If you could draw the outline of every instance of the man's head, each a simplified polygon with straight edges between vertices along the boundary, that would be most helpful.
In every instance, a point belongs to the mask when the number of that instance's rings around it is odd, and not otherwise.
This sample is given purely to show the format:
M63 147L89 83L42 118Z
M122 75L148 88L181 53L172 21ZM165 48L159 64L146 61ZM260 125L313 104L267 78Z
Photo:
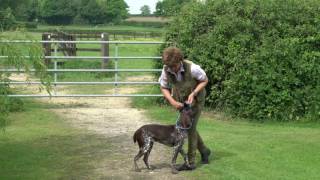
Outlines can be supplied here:
M173 69L178 66L180 65L180 64L183 60L183 56L182 52L179 48L173 47L168 47L163 51L162 58L163 64L164 64Z

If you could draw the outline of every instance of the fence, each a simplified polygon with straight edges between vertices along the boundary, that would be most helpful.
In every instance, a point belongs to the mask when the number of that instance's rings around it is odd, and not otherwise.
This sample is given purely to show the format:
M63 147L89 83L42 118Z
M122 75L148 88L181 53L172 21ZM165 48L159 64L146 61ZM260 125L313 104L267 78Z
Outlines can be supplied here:
M101 43L101 48L77 48L76 43L59 43L58 42L59 46L57 50L59 52L63 52L64 55L73 56L77 56L77 52L80 51L84 51L101 52L102 56L109 56L109 44L105 43ZM60 31L53 33L43 33L42 36L42 40L45 41L52 41L54 40L59 41L77 41L75 40L79 38L74 34L71 34ZM45 56L51 56L51 53L55 51L56 50L51 48L51 43L43 43L44 52ZM101 33L102 34L99 34L101 42L102 41L109 41L109 35L106 33ZM108 64L108 59L103 59L101 64L102 68L106 68L107 62ZM50 59L46 59L46 64L50 64ZM97 38L95 37L89 37L92 38Z
M124 30L70 30L64 29L63 31L70 34L78 36L80 40L88 40L93 38L100 39L100 35L101 33L105 33L109 34L110 41L111 40L128 40L126 39L134 40L144 38L144 39L153 38L159 38L163 37L163 32L156 32L158 31L152 32L153 31L145 32L130 31ZM38 32L43 33L50 32L54 33L58 31L51 29L39 30L31 29L28 31L33 32Z
M120 44L162 44L165 42L144 42L122 41L25 41L17 40L15 41L0 41L0 43L50 43L54 45L54 56L44 56L44 59L52 59L54 64L54 69L47 69L47 71L54 74L54 78L51 84L55 87L59 85L114 85L114 94L71 94L65 95L57 94L57 91L54 91L54 94L50 95L24 94L12 94L7 96L12 97L156 97L163 96L160 94L118 94L117 90L117 86L125 84L128 85L136 84L143 85L158 85L158 82L118 82L118 72L161 72L161 69L118 69L118 60L123 59L143 59L158 60L162 57L145 57L119 56L119 52L118 48ZM92 44L115 44L115 55L111 57L112 56L58 56L58 44L62 43L66 43L71 44L75 43ZM115 74L113 82L59 82L57 77L57 73L62 73L64 72L114 72ZM115 69L58 69L57 62L58 59L64 59L65 61L77 59L113 59L115 64ZM12 82L0 82L2 84L10 84L14 85L29 84L42 84L38 81L32 82L28 82L24 81L16 82L10 81ZM0 69L0 72L25 72L25 70L21 69ZM8 58L8 56L0 56L0 60L4 58ZM30 72L35 72L35 70L31 68ZM23 56L27 58L29 56Z

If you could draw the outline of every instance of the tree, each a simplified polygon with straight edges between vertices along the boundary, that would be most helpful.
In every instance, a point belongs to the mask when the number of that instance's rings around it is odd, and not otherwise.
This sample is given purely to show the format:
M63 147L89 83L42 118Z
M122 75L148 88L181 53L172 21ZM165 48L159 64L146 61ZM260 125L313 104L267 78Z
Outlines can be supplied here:
M128 6L124 0L100 0L99 3L104 9L104 10L106 13L106 21L104 22L108 23L112 22L113 23L118 23L127 18L128 16Z
M39 78L42 83L49 94L51 89L50 82L51 76L46 72L46 67L43 60L43 52L41 44L28 44L24 43L22 44L8 43L0 42L0 56L9 56L6 58L1 60L1 69L11 69L9 68L25 69L27 74L30 75L29 69L34 68L36 71L34 75ZM0 129L6 125L6 118L9 112L22 110L23 106L23 102L19 99L15 98L9 98L7 95L13 92L7 84L0 84ZM0 72L0 82L10 82L9 78L12 73L6 72ZM0 41L8 40L12 39L6 34L0 33ZM26 35L22 32L16 32L19 34L19 38L32 39L32 37ZM43 86L39 88L43 89ZM24 56L28 55L28 57Z
M40 5L39 0L30 0L32 1L28 3L27 9L26 13L27 21L34 21L38 19L39 19L40 13L39 15L40 11Z
M41 16L44 21L49 24L68 24L72 23L72 21L76 14L76 10L75 1L73 0L53 0L55 1L49 0L45 0L42 2L41 11Z
M128 17L128 7L124 0L82 0L81 3L78 15L79 15L89 23L92 24L113 23L118 23Z
M26 18L26 11L30 0L0 0L0 11L3 11L9 8L12 10L12 13L15 18L15 19L20 20L25 20Z
M147 5L142 6L140 9L142 17L143 16L149 16L151 14L150 9L151 8Z
M10 7L8 7L8 8L2 11L0 11L0 30L7 30L11 29L15 27L16 21L14 16Z
M155 15L160 16L171 16L175 15L180 12L180 9L186 4L192 1L193 0L164 0L162 1L158 1L156 5L156 8Z
M99 4L96 0L84 0L86 1L82 1L80 11L79 13L81 17L85 20L90 24L101 24L105 22L107 18L107 14L104 10Z

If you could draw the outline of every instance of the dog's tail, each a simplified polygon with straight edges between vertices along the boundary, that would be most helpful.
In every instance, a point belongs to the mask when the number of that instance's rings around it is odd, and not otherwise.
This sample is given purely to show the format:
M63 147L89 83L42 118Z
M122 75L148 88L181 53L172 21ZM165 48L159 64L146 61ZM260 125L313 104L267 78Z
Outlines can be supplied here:
M140 128L137 130L136 131L133 136L133 139L134 143L138 142L139 146L140 148L142 144L141 145L142 141L141 143L142 133L142 129Z

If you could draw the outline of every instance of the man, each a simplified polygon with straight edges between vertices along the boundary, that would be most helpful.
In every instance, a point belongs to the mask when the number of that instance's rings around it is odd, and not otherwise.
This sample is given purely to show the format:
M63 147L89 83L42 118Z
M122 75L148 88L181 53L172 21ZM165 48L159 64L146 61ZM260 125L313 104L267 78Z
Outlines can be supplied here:
M170 47L163 50L162 60L164 65L163 68L162 73L159 79L161 91L164 96L172 106L178 110L183 107L183 102L186 102L192 105L193 113L194 111L193 119L193 123L192 127L188 131L188 154L189 164L184 164L177 170L192 170L196 168L195 164L196 150L198 149L201 155L201 159L203 164L208 164L209 162L208 158L211 152L204 144L199 134L196 129L197 124L201 111L204 106L205 96L205 86L207 85L208 81L206 74L201 67L195 64L190 61L183 59L183 55L180 49L175 47ZM172 90L172 97L170 90Z

